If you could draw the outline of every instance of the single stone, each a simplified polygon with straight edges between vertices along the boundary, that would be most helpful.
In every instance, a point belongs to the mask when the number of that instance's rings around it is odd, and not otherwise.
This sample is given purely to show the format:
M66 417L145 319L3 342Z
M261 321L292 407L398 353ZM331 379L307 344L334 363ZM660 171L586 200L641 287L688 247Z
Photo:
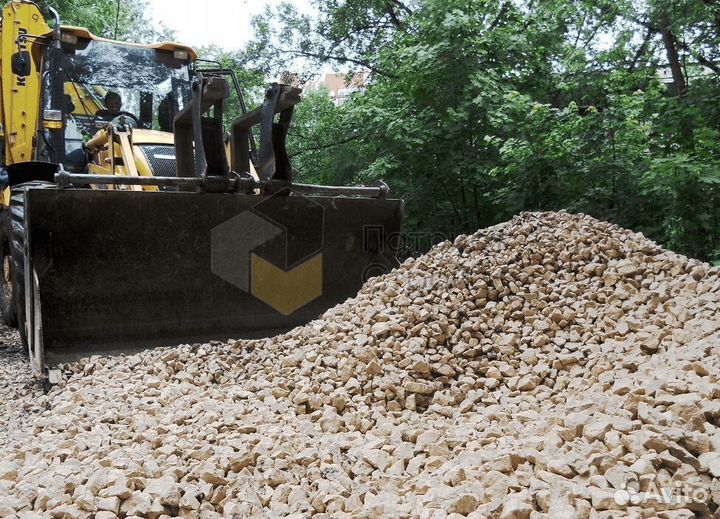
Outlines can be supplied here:
M532 503L532 496L527 492L522 492L518 493L512 493L505 498L500 517L500 519L529 519L534 510Z
M119 498L115 496L111 497L103 498L96 498L96 506L99 511L103 511L112 512L114 515L118 514L121 502Z
M433 394L436 390L434 385L423 383L421 382L409 381L402 385L406 392L419 394L424 395L429 395Z
M479 499L475 495L464 493L456 497L451 503L447 512L459 514L465 516L475 511L478 507L480 503Z

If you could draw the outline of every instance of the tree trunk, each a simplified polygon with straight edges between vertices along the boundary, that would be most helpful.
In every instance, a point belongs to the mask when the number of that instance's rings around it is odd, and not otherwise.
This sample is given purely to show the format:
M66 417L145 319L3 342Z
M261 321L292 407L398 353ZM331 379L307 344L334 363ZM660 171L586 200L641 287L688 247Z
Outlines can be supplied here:
M677 41L671 30L669 17L664 11L660 17L660 30L665 48L668 61L670 68L677 97L681 99L687 94L687 85L680 61L679 57Z

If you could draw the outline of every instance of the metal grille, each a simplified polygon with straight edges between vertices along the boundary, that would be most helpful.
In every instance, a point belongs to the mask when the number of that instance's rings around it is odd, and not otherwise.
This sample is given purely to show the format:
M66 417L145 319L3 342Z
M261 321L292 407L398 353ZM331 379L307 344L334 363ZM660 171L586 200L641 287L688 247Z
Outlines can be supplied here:
M171 177L177 177L175 148L171 145L139 145L147 159L154 176Z

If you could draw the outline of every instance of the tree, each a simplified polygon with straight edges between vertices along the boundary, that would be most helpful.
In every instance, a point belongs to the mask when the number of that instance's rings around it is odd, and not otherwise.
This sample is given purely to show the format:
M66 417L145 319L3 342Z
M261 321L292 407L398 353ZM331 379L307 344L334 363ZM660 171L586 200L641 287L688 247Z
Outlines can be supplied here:
M337 108L318 94L308 96L308 109L298 108L298 128L291 143L296 164L303 165L305 178L326 183L368 182L384 178L407 203L409 230L453 236L501 221L522 210L561 209L586 212L641 231L676 250L703 258L720 258L720 82L719 71L720 6L713 0L684 0L672 3L661 0L561 0L513 2L508 0L430 0L402 3L369 0L317 3L315 15L300 15L287 5L256 19L258 38L245 52L245 59L267 72L296 71L306 78L320 65L366 70L370 75L366 90ZM669 83L660 77L660 71L669 70Z
M264 13L253 20L256 35L247 52L267 70L295 71L302 67L313 68L327 64L337 67L366 70L376 74L392 75L392 66L380 65L380 49L392 42L395 35L405 31L405 22L413 13L416 6L414 0L406 2L399 0L313 0L314 15L300 14L290 3L284 3L275 8L268 7Z

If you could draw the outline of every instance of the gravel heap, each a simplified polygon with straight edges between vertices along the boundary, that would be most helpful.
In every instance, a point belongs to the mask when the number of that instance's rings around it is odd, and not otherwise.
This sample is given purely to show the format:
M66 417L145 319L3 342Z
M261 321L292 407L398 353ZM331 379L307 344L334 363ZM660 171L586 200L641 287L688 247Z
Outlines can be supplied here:
M720 281L719 270L664 250L642 236L586 216L561 213L524 213L511 221L438 246L387 275L370 281L356 297L328 311L322 318L274 339L183 346L124 357L95 357L71 367L68 380L52 390L31 435L20 437L0 451L0 516L108 519L138 517L336 518L531 519L654 517L668 519L712 516L720 503Z

